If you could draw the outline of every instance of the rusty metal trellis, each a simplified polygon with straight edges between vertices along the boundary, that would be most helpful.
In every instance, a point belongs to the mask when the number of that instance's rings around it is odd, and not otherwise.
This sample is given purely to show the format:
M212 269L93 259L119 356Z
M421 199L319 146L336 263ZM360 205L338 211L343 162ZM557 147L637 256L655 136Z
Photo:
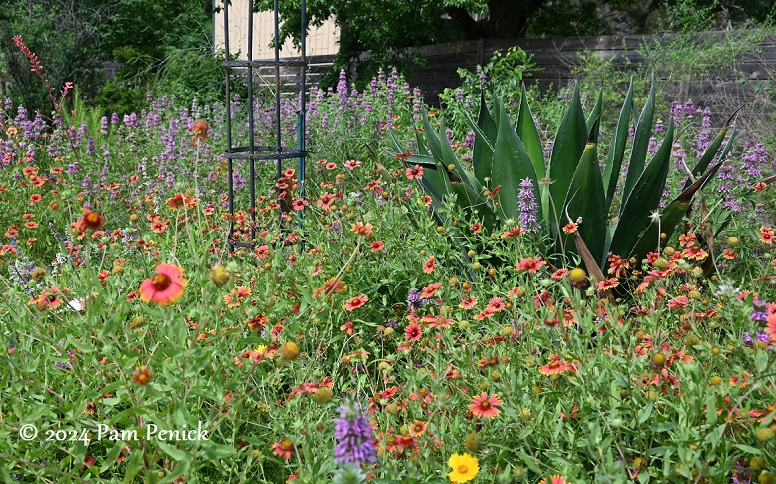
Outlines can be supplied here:
M229 36L229 6L232 0L224 0L224 36L226 82L226 108L227 148L223 156L228 160L228 201L230 216L229 239L231 253L237 247L253 248L256 235L256 195L255 184L256 174L255 165L256 161L275 161L277 166L276 181L283 177L283 160L298 158L298 168L297 173L299 197L304 199L305 195L304 187L306 154L305 142L306 100L306 80L308 60L306 54L306 0L301 0L301 19L300 56L299 60L280 60L280 44L274 41L274 60L253 60L254 15L253 0L244 0L248 6L247 23L247 60L232 60L230 55ZM256 145L254 102L255 97L254 70L274 66L275 80L275 146ZM297 116L297 149L290 149L282 147L281 116L281 96L280 71L282 67L300 67L299 86L300 106ZM234 164L238 161L247 161L249 166L250 215L250 242L234 241L234 218L235 212L234 189ZM247 69L247 84L248 126L249 137L247 146L233 146L231 95L230 86L235 69ZM279 21L278 0L274 0L274 38L279 39ZM291 209L278 197L278 223L282 226L284 212ZM302 212L298 211L300 228L302 224ZM299 250L305 250L302 242Z

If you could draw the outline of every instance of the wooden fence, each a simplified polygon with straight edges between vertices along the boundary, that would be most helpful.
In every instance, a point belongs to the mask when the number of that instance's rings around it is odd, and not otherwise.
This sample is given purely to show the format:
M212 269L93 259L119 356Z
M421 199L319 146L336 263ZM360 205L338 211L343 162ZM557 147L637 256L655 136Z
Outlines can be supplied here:
M428 62L424 65L414 66L408 76L408 82L421 88L429 102L435 102L439 93L447 87L457 87L461 83L456 69L464 68L474 72L477 65L486 65L496 51L504 51L516 45L531 55L536 70L526 78L526 83L537 83L542 90L564 86L575 79L575 69L583 64L582 55L594 55L605 61L611 61L615 68L627 71L644 62L644 58L637 52L643 45L668 44L675 36L631 36L615 36L503 40L483 40L422 47L417 50ZM721 68L714 72L713 79L699 80L677 80L683 77L674 73L656 73L660 79L676 82L685 97L695 97L719 89L738 91L738 86L766 82L776 75L776 38L770 36L738 58L726 58L719 61ZM697 41L729 42L734 33L710 32L699 37Z
M535 68L525 79L526 84L538 84L539 90L558 89L573 81L585 55L596 55L603 61L609 61L618 70L629 71L646 60L638 53L644 45L667 45L676 37L670 36L652 36L629 35L621 36L496 40L481 40L421 47L416 51L426 60L424 64L411 66L406 77L411 86L420 88L428 105L439 105L439 95L446 88L457 88L462 82L456 70L464 68L476 73L477 65L486 65L497 50L503 52L516 45L530 54ZM714 59L713 73L703 79L692 79L684 73L668 72L656 72L661 89L669 100L685 101L691 100L713 106L717 113L717 123L740 106L746 105L742 113L747 115L755 122L760 122L773 112L773 103L762 89L776 78L776 37L767 37L747 52L721 59ZM330 66L333 56L309 57L308 85L313 85ZM741 42L736 37L747 33L733 31L704 33L695 42ZM299 82L299 71L291 68L281 70L281 83L292 87ZM275 84L274 69L265 69L259 76L269 84Z

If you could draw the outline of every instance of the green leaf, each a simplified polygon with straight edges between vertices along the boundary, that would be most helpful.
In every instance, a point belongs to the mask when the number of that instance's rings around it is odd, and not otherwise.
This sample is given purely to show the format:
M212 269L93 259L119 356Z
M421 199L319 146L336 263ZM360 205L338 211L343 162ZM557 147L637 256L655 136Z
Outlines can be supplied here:
M593 143L598 144L599 138L599 129L592 130L593 123L599 123L598 126L600 126L600 118L602 110L603 96L603 84L600 90L595 104L590 114L587 119L586 123L589 133L593 134L592 141L589 137L588 141Z
M159 449L170 457L176 461L183 461L187 460L188 455L185 451L181 450L176 447L172 445L168 444L162 440L156 440L155 442Z
M492 166L492 162L494 147L498 132L498 128L486 104L483 90L481 97L481 103L477 123L473 122L465 110L464 112L471 126L475 133L475 141L473 149L473 155L474 173L475 177L483 183L485 178L490 176Z
M109 469L113 464L115 464L122 450L125 445L123 441L120 441L115 444L107 454L103 460L103 464L100 468L100 473L102 473Z
M621 109L610 148L609 158L604 171L603 180L604 186L606 190L606 201L605 205L607 216L616 190L617 183L619 178L630 126L630 120L632 112L633 98L633 81L631 80L630 86L624 103Z
M562 201L566 199L571 180L586 144L588 135L579 95L579 88L576 84L571 100L562 120L555 138L548 171L548 175L552 180L549 191L554 208L544 216L550 228L550 234L553 239L557 238L559 220L562 220Z
M604 249L606 234L605 195L600 170L598 163L596 145L590 142L585 148L572 180L567 198L564 202L569 218L574 222L581 216L582 222L577 231L595 260L596 264L600 267L604 258ZM572 239L567 235L563 234L565 251L574 253ZM567 223L566 213L564 213L561 225ZM599 124L595 123L593 127L597 128Z
M638 425L644 424L648 420L651 415L653 409L654 403L651 399L644 408L638 411L637 422Z
M735 447L747 453L747 454L756 455L762 455L762 451L761 450L754 447L742 444L734 444Z
M629 165L623 192L623 203L627 200L643 171L648 151L649 142L652 131L652 124L654 115L655 95L655 82L653 73L652 82L647 100L635 125L634 137Z
M634 186L631 194L625 202L621 212L619 221L613 237L609 251L621 257L625 257L632 252L643 230L648 227L652 214L658 207L664 188L668 172L674 139L674 125L671 119L664 140L655 155Z
M430 123L425 108L423 112L424 133L430 150L433 156L438 162L443 163L443 159L441 143L434 128Z
M499 103L500 121L498 128L498 136L495 144L491 177L491 183L495 186L501 185L501 189L496 195L506 218L517 220L519 216L517 201L520 181L526 178L530 178L534 185L535 198L538 199L538 194L536 176L532 159L508 119L504 104Z
M444 166L449 168L451 165L455 167L455 173L467 187L467 189L477 192L477 185L474 181L475 177L464 169L454 152L446 135L445 134L446 129L443 121L440 125L440 132L439 136L442 159ZM476 198L470 197L469 204L474 205Z
M532 115L524 85L521 88L521 98L518 113L517 125L516 130L519 137L529 155L534 167L536 178L540 179L546 176L544 153L540 136Z

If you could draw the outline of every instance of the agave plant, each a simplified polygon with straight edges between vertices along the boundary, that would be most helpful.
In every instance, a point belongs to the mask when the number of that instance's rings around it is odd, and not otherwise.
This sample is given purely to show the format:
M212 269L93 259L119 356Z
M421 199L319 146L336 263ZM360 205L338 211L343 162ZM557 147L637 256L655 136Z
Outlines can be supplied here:
M722 147L731 125L732 116L716 136L691 171L692 175L680 195L660 211L659 206L669 170L672 150L677 137L673 121L669 121L662 143L647 164L649 141L654 129L655 86L654 81L640 115L635 108L632 82L619 114L603 172L599 165L598 143L602 98L600 93L591 113L585 119L577 85L561 121L548 162L545 161L541 140L523 88L516 124L511 124L502 101L491 112L482 98L477 122L468 119L476 135L472 158L473 170L464 169L446 137L444 122L435 130L424 114L424 131L417 136L418 153L400 157L408 167L423 166L424 172L418 183L429 197L438 220L443 221L447 215L442 210L444 200L454 194L457 206L466 214L476 216L486 232L502 230L506 221L519 219L518 199L521 181L530 180L537 205L538 232L548 259L556 265L567 263L575 254L582 257L589 272L600 277L607 268L609 254L640 260L660 246L662 233L668 238L686 214L694 196L717 171L730 148L736 128ZM631 121L634 128L624 183L618 184L626 155ZM572 222L577 223L577 230L563 231L564 226ZM405 152L394 137L397 152ZM612 209L615 199L620 202Z

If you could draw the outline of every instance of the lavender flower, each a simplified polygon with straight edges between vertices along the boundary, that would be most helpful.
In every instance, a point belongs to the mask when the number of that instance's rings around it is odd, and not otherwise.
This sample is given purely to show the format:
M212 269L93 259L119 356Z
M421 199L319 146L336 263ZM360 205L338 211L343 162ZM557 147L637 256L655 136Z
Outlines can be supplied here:
M767 303L757 300L753 301L753 307L752 312L750 315L750 319L756 322L765 322L768 316L767 311Z
M423 302L420 296L420 292L416 288L412 288L409 292L407 299L407 303L410 310L414 311L418 310L423 307Z
M342 464L352 464L356 466L367 463L372 463L376 461L374 442L372 435L372 428L358 403L352 402L339 407L340 418L334 419L335 425L335 437L338 442L335 449L335 462Z

